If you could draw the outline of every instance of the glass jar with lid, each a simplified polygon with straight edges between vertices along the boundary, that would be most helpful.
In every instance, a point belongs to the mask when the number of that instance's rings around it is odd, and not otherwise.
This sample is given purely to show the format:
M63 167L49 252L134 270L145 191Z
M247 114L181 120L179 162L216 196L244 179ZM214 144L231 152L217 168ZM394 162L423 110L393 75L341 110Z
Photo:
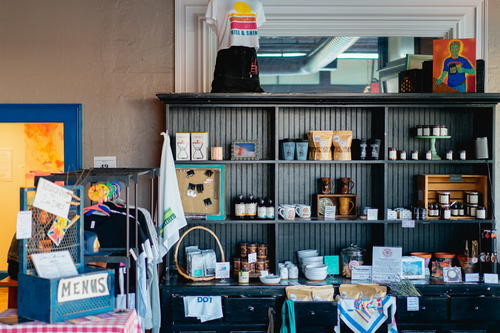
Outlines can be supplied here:
M352 244L347 248L341 249L342 271L342 276L346 278L351 278L352 274L352 267L362 265L364 264L364 258L366 250L361 248L354 244Z

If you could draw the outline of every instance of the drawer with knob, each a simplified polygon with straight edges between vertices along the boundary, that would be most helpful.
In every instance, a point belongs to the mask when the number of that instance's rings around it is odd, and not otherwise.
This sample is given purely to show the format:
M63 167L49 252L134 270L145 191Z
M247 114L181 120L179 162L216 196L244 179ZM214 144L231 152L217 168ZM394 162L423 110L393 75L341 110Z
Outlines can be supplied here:
M489 296L481 297L476 296L474 297L452 297L450 302L451 320L458 321L465 321L469 320L478 321L485 321L498 320L500 317L500 297Z
M323 326L335 326L337 322L337 302L295 302L295 313L296 323L297 327L306 327L314 325Z
M418 297L419 301L419 307L418 311L408 311L407 302L407 297L398 297L397 302L397 306L396 317L398 322L428 322L445 320L449 320L448 304L449 298L446 296L424 296L422 297Z
M238 323L242 322L253 323L268 323L268 312L270 308L276 309L276 299L272 297L258 297L254 298L238 297L223 297L224 319L225 322Z

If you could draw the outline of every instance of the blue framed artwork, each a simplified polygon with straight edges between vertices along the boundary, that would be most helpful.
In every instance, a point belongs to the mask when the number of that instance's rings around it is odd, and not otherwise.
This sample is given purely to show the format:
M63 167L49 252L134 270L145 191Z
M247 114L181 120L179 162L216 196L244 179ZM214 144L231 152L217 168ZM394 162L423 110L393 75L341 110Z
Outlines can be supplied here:
M214 165L196 164L192 165L186 164L178 164L176 167L176 174L181 198L185 214L187 218L205 218L208 220L224 220L226 216L225 211L225 191L224 193L225 174L224 165Z
M81 169L83 164L82 157L82 104L0 104L0 123L62 123L64 131L64 171L72 171Z

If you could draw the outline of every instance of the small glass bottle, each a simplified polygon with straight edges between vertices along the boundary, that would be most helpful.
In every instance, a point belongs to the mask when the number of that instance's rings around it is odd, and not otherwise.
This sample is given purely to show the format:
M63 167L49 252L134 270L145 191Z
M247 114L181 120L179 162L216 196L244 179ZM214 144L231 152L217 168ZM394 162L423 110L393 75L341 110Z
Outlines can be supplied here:
M388 159L391 160L397 160L397 152L396 148L392 148L392 147L388 149Z
M260 219L266 219L267 217L267 210L264 199L260 198L259 200L258 198L257 213L257 218Z
M466 152L465 150L461 150L460 153L460 160L466 160Z
M463 203L459 203L458 210L458 216L465 216L465 211Z
M451 216L459 216L458 204L457 203L453 203L451 206Z
M246 210L246 218L249 219L255 219L257 214L257 202L253 195L249 195L247 200L246 201L245 205L246 207L245 212Z
M241 195L241 194L237 196L234 201L234 215L235 219L245 219L246 217L246 206L245 201L243 195Z
M426 160L432 160L432 153L430 150L426 152Z
M266 201L266 218L269 219L274 219L275 217L275 208L273 204L273 200L269 198Z
M441 216L443 220L449 220L451 217L451 213L450 206L448 205L442 205L441 208Z
M400 153L400 158L401 160L405 160L407 159L407 155L406 151L402 150Z

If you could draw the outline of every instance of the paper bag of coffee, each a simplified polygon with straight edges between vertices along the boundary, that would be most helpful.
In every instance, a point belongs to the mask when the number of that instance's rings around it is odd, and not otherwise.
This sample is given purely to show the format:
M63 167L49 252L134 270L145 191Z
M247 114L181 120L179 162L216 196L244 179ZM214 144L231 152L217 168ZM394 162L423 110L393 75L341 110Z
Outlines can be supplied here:
M204 260L203 255L201 251L195 252L194 251L188 253L187 260L188 265L187 266L187 274L193 277L203 277L204 273Z
M345 284L341 284L339 288L339 298L354 299L367 298L371 299L378 298L384 298L387 294L387 287L374 284L361 284L355 285Z
M216 254L214 250L204 250L202 251L204 262L204 276L215 276L216 262Z
M333 131L333 138L332 138L334 150L334 160L351 160L351 155L352 135L352 131Z
M332 160L332 154L331 149L332 145L333 131L310 131L308 134L309 148L310 146L309 155L309 160Z

